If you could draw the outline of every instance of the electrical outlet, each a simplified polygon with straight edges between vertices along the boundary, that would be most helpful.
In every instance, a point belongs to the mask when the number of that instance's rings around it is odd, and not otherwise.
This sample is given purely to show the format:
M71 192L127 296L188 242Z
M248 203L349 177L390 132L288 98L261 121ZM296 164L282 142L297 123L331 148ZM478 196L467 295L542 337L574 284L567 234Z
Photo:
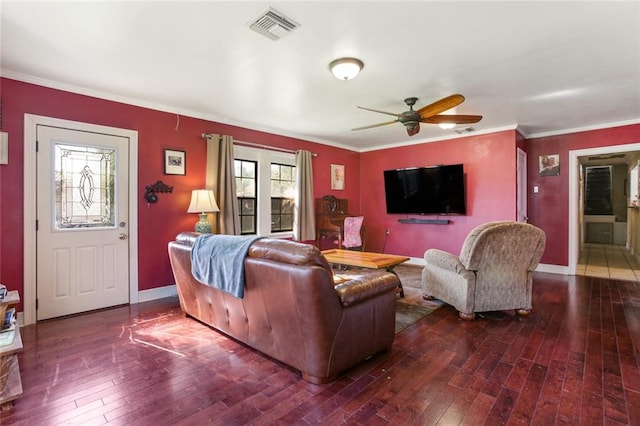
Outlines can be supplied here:
M385 232L388 237L390 234L390 229L388 228L387 227Z

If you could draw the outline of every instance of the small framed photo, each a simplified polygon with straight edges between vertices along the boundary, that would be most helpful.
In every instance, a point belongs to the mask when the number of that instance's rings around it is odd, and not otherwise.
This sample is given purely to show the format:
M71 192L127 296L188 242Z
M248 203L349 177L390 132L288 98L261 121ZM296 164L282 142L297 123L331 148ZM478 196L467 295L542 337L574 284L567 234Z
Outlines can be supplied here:
M343 165L331 164L331 190L344 190L345 186L345 166Z
M186 152L184 151L165 149L164 152L164 174L169 175L186 175Z
M546 155L539 156L539 176L555 176L559 175L560 162L559 158L559 154L552 154Z

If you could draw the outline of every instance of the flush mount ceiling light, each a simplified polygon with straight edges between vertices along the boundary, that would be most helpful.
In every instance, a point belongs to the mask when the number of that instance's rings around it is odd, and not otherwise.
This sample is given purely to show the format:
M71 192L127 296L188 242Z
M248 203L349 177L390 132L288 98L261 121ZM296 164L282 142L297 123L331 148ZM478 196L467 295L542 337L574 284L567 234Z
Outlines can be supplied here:
M354 58L340 58L333 61L329 64L329 68L335 77L341 80L349 80L355 78L359 73L364 66L363 62L358 59Z

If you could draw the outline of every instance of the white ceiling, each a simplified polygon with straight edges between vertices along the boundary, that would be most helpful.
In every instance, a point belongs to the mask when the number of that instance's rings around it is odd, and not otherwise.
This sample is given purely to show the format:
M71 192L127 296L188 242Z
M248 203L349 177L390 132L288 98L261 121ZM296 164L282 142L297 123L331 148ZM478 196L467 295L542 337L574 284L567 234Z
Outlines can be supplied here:
M459 114L480 114L485 118L471 127L478 133L518 127L527 137L640 122L640 2L526 2L386 1L314 2L310 1L236 2L139 1L39 2L4 0L1 5L1 74L6 77L187 115L363 151L385 146L449 138L458 134L423 123L421 133L410 138L400 123L354 132L351 128L389 121L394 117L355 108L359 106L399 113L407 109L403 98L416 96L418 108L453 93L463 94L467 100L454 111ZM270 6L302 26L278 41L269 40L247 26ZM328 70L329 61L344 56L358 57L366 64L358 78L347 82L337 80Z

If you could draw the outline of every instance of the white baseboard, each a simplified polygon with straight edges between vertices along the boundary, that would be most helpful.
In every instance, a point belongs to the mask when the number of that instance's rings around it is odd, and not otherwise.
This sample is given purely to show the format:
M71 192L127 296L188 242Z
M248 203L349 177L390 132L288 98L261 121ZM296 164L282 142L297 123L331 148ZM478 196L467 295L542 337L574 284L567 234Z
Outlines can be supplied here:
M138 293L139 297L138 303L154 300L167 297L177 297L177 290L175 285L168 285L166 286L141 291ZM568 266L553 265L547 264L539 264L535 271L567 275L568 273ZM424 258L419 258L411 257L410 260L404 263L408 265L424 266L425 262Z
M553 273L557 274L568 275L569 274L569 270L568 266L557 265L545 264L539 264L535 271L540 272Z
M566 266L546 264L539 264L535 271L540 272L553 273L557 274L568 275L569 268ZM410 260L404 263L405 265L424 266L426 262L425 262L424 258L416 258L412 257Z
M160 298L173 297L177 296L177 291L175 283L174 285L170 285L151 289L139 291L138 296L138 303L155 300Z
M174 283L173 285L169 285L152 289L139 291L138 296L138 303L140 303L168 297L177 297L177 291L176 286ZM567 275L568 273L568 266L553 265L545 264L539 264L535 271L542 272L553 273ZM422 258L412 258L403 264L409 265L424 266L426 261ZM19 325L24 325L24 316L23 312L18 312L17 319Z
M411 257L409 261L408 261L403 264L409 265L420 266L424 266L426 263L424 259L425 258L417 258Z

